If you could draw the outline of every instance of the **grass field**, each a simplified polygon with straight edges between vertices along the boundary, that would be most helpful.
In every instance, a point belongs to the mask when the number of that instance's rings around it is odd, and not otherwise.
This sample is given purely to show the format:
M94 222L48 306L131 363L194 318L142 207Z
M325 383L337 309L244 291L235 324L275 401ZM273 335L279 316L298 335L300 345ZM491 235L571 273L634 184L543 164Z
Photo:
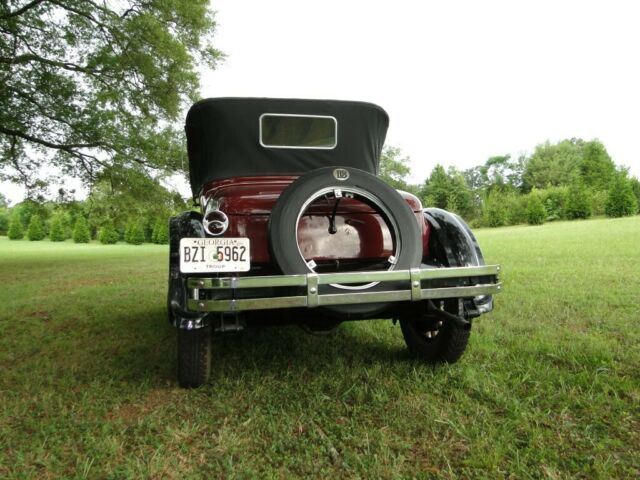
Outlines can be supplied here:
M430 369L407 357L399 328L387 321L344 324L330 337L311 337L294 327L247 332L243 336L215 339L212 384L196 391L179 390L175 378L175 333L164 319L167 247L84 244L0 241L0 478L289 478L293 476L323 478L639 478L640 470L640 217L618 220L595 220L477 231L488 261L503 264L504 292L496 300L496 311L475 323L469 347L459 364Z

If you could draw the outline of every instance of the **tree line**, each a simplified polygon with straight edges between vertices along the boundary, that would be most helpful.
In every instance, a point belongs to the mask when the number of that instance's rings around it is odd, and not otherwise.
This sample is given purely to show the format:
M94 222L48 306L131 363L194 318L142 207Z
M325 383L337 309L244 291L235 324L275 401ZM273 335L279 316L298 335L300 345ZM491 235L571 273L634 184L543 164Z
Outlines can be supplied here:
M9 209L5 198L0 195L0 235L6 235L11 239L27 239L37 241L48 237L52 241L63 241L70 239L77 243L87 243L93 238L104 244L114 244L121 240L136 245L149 242L161 244L169 243L168 221L171 215L189 208L187 201L177 192L168 189L142 172L135 170L125 171L112 169L103 173L92 186L86 200L76 200L73 193L60 189L55 200L42 197L28 198Z
M458 213L474 227L494 227L527 223L535 225L554 220L582 219L597 216L621 217L638 213L640 202L640 180L629 176L627 169L615 164L600 141L571 139L552 144L548 142L537 146L532 154L513 159L508 155L490 157L484 164L466 170L436 165L422 184L410 184L410 160L396 147L386 147L383 152L379 175L394 187L414 193L422 200L424 206L441 208ZM92 184L86 200L76 200L72 191L59 190L56 198L48 200L41 196L27 199L10 208L0 194L0 235L6 235L11 239L27 238L36 241L48 237L53 241L73 240L83 244L94 238L107 245L120 241L135 244L150 242L162 244L168 242L168 218L174 214L189 208L189 203L178 192L167 189L145 172L136 168L113 167L103 171Z
M587 141L575 138L553 143L547 142L537 146L531 155L522 155L515 159L509 155L493 156L481 165L464 170L437 164L422 184L411 184L408 179L410 174L409 158L403 156L399 149L390 146L384 149L381 162L380 176L396 188L408 191L418 196L426 207L437 207L456 212L473 226L494 227L527 223L537 225L547 221L581 219L597 216L619 217L637 214L640 203L640 181L628 174L628 169L616 165L601 142L597 140Z

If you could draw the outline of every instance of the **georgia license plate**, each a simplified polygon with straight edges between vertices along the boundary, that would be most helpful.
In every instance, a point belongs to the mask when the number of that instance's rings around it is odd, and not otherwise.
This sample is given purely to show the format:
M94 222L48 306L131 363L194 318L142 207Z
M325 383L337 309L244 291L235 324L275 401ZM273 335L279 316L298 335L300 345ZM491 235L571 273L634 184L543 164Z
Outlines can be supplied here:
M185 273L239 272L250 271L250 238L181 238L180 243L180 272Z

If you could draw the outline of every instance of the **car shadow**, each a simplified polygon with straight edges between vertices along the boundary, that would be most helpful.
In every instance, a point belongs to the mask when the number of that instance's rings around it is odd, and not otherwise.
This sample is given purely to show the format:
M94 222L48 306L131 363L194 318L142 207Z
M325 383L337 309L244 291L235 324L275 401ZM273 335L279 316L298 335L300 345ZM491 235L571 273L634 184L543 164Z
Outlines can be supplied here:
M389 365L412 360L401 340L400 329L390 325L370 331L360 321L358 325L341 325L329 335L311 335L297 326L254 328L235 334L214 335L212 342L212 382L217 378L231 380L244 377L248 374L259 374L279 377L338 368L358 368L369 365ZM102 358L101 366L90 365L86 366L94 375L134 382L147 382L155 384L176 384L176 367L177 347L175 328L167 321L164 309L146 313L142 321L140 315L133 312L113 321L126 327L110 332L110 340L98 357Z

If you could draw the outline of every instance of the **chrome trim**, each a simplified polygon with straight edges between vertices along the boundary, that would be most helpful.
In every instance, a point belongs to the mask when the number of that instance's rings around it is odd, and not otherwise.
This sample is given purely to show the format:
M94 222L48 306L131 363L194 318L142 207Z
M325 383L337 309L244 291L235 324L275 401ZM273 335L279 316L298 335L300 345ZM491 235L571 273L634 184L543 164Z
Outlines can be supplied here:
M416 301L447 298L465 298L500 293L503 284L496 280L500 267L496 265L484 265L486 266L404 270L375 272L359 272L320 274L311 273L299 275L251 277L195 278L187 278L187 287L193 289L228 289L282 287L306 287L306 295L220 300L202 300L188 299L187 304L188 310L203 312L222 312L282 308L305 307L367 303L405 301ZM319 285L331 285L338 281L342 283L361 283L365 279L381 282L407 282L408 288L387 291L338 293L324 294L319 292ZM453 279L463 279L477 276L496 276L495 282L478 284L469 286L443 287L422 289L422 280Z
M202 219L202 223L205 230L209 235L216 236L221 236L227 231L229 224L229 220L226 214L219 209L220 205L219 201L215 199L211 199L207 202ZM220 216L221 220L213 220L209 221L207 218L211 213L215 213ZM216 232L209 229L210 224L219 228L220 230Z
M298 114L267 113L266 113L259 116L259 142L261 146L265 148L286 149L322 150L331 150L335 149L338 143L338 128L337 119L332 116L320 115ZM334 144L330 147L316 147L294 146L280 146L264 144L262 138L262 119L267 116L284 117L322 118L332 119L334 122L335 139Z
M321 189L311 194L298 213L295 225L295 231L298 231L300 221L303 215L310 205L318 199L330 193L334 194L335 198L339 198L335 192L339 192L341 197L346 193L352 195L348 198L361 197L373 203L378 209L378 213L381 213L384 220L392 235L395 236L396 244L394 252L389 258L395 261L391 262L388 271L393 270L396 264L395 259L399 257L402 247L402 241L398 234L399 229L394 218L388 210L375 194L362 189L358 187L353 187L349 186L345 187L330 186ZM369 278L364 281L365 285L350 286L346 285L342 285L338 282L333 283L332 286L339 289L359 291L368 289L376 286L379 282L373 281ZM311 260L307 264L308 268L313 272L316 267L315 261ZM299 255L306 261L300 249L300 245L297 244Z

